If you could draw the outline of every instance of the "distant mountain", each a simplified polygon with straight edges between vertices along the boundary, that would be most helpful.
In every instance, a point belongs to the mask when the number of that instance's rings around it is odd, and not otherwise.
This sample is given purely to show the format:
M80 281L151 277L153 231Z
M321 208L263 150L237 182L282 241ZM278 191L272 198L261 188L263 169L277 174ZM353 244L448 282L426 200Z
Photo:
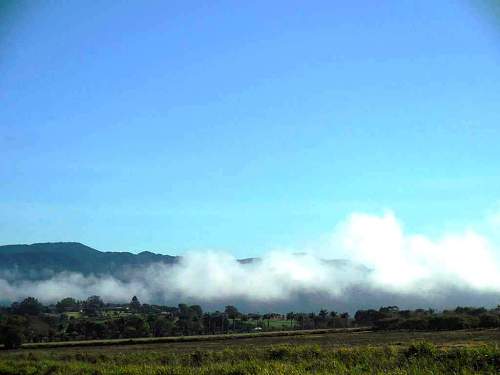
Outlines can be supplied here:
M77 242L56 242L54 243L42 243L11 245L0 246L0 278L8 280L40 280L49 278L60 272L71 272L80 273L86 276L92 274L97 276L102 275L109 275L124 280L128 279L130 268L138 268L159 263L170 265L177 263L181 258L180 256L163 255L145 251L136 254L128 252L103 252ZM339 270L347 267L363 272L369 271L365 266L352 264L349 260L336 259L322 261ZM248 264L260 262L261 258L246 258L238 260L241 264Z
M177 264L183 257L143 252L136 254L125 252L102 252L80 243L72 242L59 242L57 243L37 243L29 245L12 245L0 246L0 304L13 302L30 295L47 300L55 300L69 296L84 299L93 294L104 296L107 301L126 300L132 295L149 296L149 302L175 304L180 303L203 304L204 308L215 310L229 304L237 305L243 311L311 311L325 308L352 312L360 308L377 308L381 306L394 305L407 308L427 306L438 309L460 305L497 306L499 297L497 292L483 292L451 286L445 286L438 295L430 298L426 295L401 293L370 286L367 276L373 271L363 265L344 259L322 259L341 284L346 284L339 295L329 293L329 288L323 285L318 289L307 289L299 290L285 299L252 299L253 294L239 296L206 299L204 285L198 293L195 286L199 286L196 272L204 272L195 267L194 272L184 273L179 277L161 279L161 275L147 269L149 265L162 263L168 266ZM77 273L86 276L92 275L113 278L117 283L106 284L92 278L68 277L63 272ZM251 267L266 259L257 258L239 259L240 264L248 266L250 271L263 272L256 267ZM308 254L292 254L297 258ZM281 277L272 274L270 280ZM195 285L184 289L183 284ZM228 279L235 278L234 271ZM49 283L38 283L44 279ZM324 271L328 268L320 268Z
M37 280L47 278L59 272L77 272L86 275L92 274L97 275L114 275L118 276L131 267L146 266L154 263L175 264L180 257L157 254L147 251L136 254L125 252L102 252L77 242L58 242L56 243L37 243L29 245L10 245L0 246L0 276L9 279L22 279Z

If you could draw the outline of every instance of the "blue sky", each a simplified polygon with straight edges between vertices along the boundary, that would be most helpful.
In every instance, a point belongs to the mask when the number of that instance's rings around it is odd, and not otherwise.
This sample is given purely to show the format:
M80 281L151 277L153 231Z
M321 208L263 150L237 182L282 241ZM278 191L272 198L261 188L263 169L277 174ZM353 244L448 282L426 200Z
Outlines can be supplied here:
M66 2L4 2L0 16L0 240L1 244L76 240L103 250L148 250L178 254L190 249L224 249L242 257L257 255L270 248L300 246L324 235L353 211L377 213L392 209L410 231L431 235L477 222L498 205L500 192L500 34L486 14L464 1L320 2L224 2L92 2Z

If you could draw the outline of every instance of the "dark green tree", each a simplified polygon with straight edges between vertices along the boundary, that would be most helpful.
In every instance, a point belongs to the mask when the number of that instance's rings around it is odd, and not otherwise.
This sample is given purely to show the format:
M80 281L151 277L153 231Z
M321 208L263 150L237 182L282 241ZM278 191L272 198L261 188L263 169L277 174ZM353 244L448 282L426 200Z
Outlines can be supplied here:
M43 308L43 306L36 298L32 297L28 297L25 299L20 303L15 305L15 307L13 304L13 310L17 313L23 315L30 315L34 316L38 315L42 312Z
M59 313L73 311L77 311L80 309L80 305L74 298L68 297L64 298L56 303L56 309Z
M134 315L129 317L125 321L125 325L124 336L128 338L146 337L149 336L150 331L150 327L146 321L138 315Z
M138 312L141 310L141 306L142 306L140 302L136 296L133 296L129 305L130 310L134 312Z
M84 302L84 313L89 316L94 316L99 315L99 314L104 306L104 303L100 297L100 296L95 295L90 297Z
M286 314L286 319L290 321L290 325L292 328L293 324L295 317L296 314L294 312L290 312Z
M1 321L0 328L0 344L4 345L5 349L14 349L19 348L24 340L24 332L23 332L27 325L27 318L22 317L18 316L8 316L7 318Z
M174 322L172 320L165 317L159 317L154 321L153 326L153 335L156 337L160 337L172 335L173 330L174 326Z
M9 327L4 327L0 333L0 342L4 345L5 349L15 349L19 348L22 344L23 340L23 336L22 331L20 327L12 326L7 326Z
M229 305L225 307L225 312L226 314L229 319L232 319L233 323L233 331L235 327L235 322L236 318L238 318L240 314L237 308L236 307L232 305Z
M178 311L179 319L184 320L189 320L192 315L193 312L191 310L186 304L179 304L178 307Z
M318 314L319 318L323 321L326 320L326 319L328 315L328 311L325 309L321 309Z
M203 314L203 311L200 305L194 305L190 306L190 310L194 313L193 314L199 318L202 318Z

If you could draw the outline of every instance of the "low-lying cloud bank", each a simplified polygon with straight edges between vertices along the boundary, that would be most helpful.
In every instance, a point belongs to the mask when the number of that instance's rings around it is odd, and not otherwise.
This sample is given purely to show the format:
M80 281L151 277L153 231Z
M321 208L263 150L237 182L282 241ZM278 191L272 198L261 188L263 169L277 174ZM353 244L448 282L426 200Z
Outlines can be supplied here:
M155 264L144 269L132 269L125 280L112 275L100 276L85 276L73 273L61 273L42 281L8 281L0 278L0 296L8 300L16 300L32 294L44 301L54 301L67 296L83 299L96 293L108 301L128 301L132 295L138 295L143 302L169 302L190 301L212 306L225 303L238 303L253 309L296 309L320 306L348 309L391 304L400 304L407 307L426 306L441 307L445 306L475 304L493 305L500 302L500 263L499 249L485 236L470 230L460 233L443 235L436 240L422 235L411 235L404 233L402 226L391 212L383 215L354 214L336 227L327 244L311 250L297 251L273 251L250 263L241 263L231 254L213 251L193 252L186 255L175 265ZM330 261L341 258L345 260Z

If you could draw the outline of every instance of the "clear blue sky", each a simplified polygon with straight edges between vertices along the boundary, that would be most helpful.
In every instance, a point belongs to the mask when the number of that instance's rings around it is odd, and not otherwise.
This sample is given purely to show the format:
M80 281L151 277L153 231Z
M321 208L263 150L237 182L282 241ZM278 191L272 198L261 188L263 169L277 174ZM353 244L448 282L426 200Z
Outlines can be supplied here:
M149 250L180 254L188 249L213 248L231 251L238 256L253 256L276 246L299 246L331 230L337 222L353 211L376 212L391 208L411 232L435 233L478 220L500 200L500 35L491 18L465 1L309 2L274 1L146 2L83 1L3 2L0 13L0 244L78 240L101 250Z

